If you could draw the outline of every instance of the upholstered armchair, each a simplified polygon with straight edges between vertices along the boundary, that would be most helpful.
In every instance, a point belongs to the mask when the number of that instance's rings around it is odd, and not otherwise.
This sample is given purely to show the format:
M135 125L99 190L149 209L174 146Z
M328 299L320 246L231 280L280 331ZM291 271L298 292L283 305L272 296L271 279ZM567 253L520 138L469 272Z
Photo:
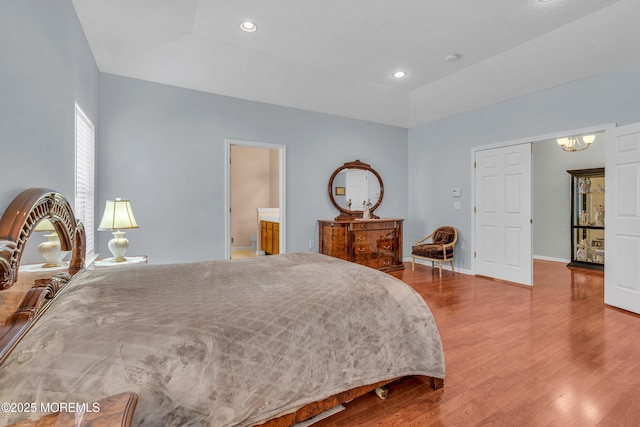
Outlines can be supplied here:
M437 262L439 266L439 277L442 277L442 266L444 262L450 262L452 272L454 272L454 250L457 239L457 228L450 226L444 226L439 228L424 238L416 242L412 248L412 270L415 269L415 259L418 258L427 260L432 262L432 268Z

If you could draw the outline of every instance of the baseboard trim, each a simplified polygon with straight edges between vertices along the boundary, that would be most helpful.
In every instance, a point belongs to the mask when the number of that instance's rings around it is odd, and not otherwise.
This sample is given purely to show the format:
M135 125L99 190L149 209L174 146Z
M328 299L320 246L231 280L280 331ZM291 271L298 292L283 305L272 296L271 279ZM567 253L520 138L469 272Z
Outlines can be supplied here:
M567 264L571 261L569 260L558 258L536 255L533 255L533 259L549 261ZM474 273L469 270L459 268L457 265L454 272L469 275L474 275ZM426 260L416 259L415 263L426 266L431 267L431 262ZM443 263L443 270L451 271L451 267L449 263ZM405 262L410 262L412 261L411 257L402 259Z
M533 259L534 259L557 262L561 263L565 263L565 264L570 262L570 260L566 259L552 257L537 255L533 255Z
M462 269L457 266L455 268L455 273L459 273L467 275L473 275L473 274L470 270ZM416 264L425 265L423 266L431 267L431 262L426 260L418 259L416 259L415 262ZM451 266L449 262L443 264L443 270L451 271ZM404 258L403 261L411 263L412 259L411 257L407 258Z

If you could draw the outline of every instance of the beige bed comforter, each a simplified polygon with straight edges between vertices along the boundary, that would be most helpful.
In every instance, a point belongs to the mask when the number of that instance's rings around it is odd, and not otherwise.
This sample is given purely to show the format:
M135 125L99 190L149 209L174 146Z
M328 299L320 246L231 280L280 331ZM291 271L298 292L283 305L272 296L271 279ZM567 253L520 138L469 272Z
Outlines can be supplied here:
M238 426L252 425L347 389L405 375L425 375L444 378L445 366L439 333L433 317L421 297L406 284L379 271L319 254L297 253L248 259L169 265L139 265L88 271L78 274L0 368L0 402L70 402L87 403L128 390L140 395L133 425L160 426ZM23 419L35 414L0 413L0 424Z

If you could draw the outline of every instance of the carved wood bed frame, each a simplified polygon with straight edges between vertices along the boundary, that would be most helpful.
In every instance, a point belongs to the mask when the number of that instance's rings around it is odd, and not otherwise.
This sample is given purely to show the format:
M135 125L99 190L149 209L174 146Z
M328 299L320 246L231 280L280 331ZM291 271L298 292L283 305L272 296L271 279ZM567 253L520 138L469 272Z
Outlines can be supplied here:
M62 194L46 188L31 188L19 194L11 203L0 220L0 292L12 286L17 279L20 262L24 247L38 223L45 218L51 221L60 239L61 251L73 251L68 272L56 277L36 280L34 286L28 291L14 314L10 316L4 326L0 326L0 364L33 324L48 307L52 300L74 275L84 268L85 256L85 231L81 222L76 220L69 202ZM399 379L394 379L356 388L339 393L321 401L311 403L294 412L268 421L260 426L267 427L287 427L313 417L338 405L347 402ZM434 390L443 387L444 380L439 378L423 377Z
M44 312L60 289L69 281L71 277L84 268L85 246L85 231L82 223L76 220L69 202L62 194L46 188L31 188L22 192L11 202L0 220L0 291L10 288L18 280L19 267L24 248L36 226L43 219L49 219L60 239L61 251L72 251L68 272L59 276L36 280L34 286L29 289L16 310L0 328L0 364L39 316Z

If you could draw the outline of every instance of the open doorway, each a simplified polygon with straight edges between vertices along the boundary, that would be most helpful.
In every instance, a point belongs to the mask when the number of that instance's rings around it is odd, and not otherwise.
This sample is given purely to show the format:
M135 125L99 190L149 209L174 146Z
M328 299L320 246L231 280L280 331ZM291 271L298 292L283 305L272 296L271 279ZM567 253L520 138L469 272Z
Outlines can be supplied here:
M571 240L575 231L571 229L571 176L567 171L572 170L605 167L605 152L606 136L604 132L592 132L595 138L588 149L572 152L563 150L559 145L556 138L537 141L533 144L533 239L533 258L569 264L573 256ZM600 193L600 199L604 199L604 193ZM594 183L594 192L599 191Z
M281 145L247 141L227 140L226 207L226 258L245 258L263 254L261 242L260 221L262 216L268 213L269 220L278 224L279 253L285 253L284 199L285 201L284 182L285 147Z
M487 204L497 212L508 211L520 206L520 202L529 197L530 202L523 213L523 218L530 218L531 226L528 231L526 242L512 245L514 250L507 251L512 258L514 253L518 254L522 264L532 265L533 258L564 262L569 262L571 258L570 203L570 177L566 171L588 165L596 166L605 163L602 148L605 142L604 131L613 125L604 125L595 127L562 132L482 147L472 148L472 157L475 162L481 152L507 149L518 145L531 144L533 153L530 170L531 178L523 190L528 194L524 195L519 191L512 192L518 197L508 198L502 201L501 205ZM476 164L472 161L472 186L473 190L472 217L472 245L473 249L472 271L477 274L526 285L533 285L532 269L526 271L522 279L514 280L510 274L514 269L512 264L496 257L501 262L485 263L495 267L486 274L482 263L487 259L494 261L482 253L496 254L505 253L504 235L493 236L485 232L486 227L484 223L479 223L479 215L475 213L476 207L481 210L483 198L493 202L496 191L486 191L487 186L482 186L479 180L490 175L477 175ZM586 134L596 134L596 144L584 153L564 152L558 145L557 138ZM515 229L510 224L500 221L498 225ZM502 249L488 252L487 248Z

